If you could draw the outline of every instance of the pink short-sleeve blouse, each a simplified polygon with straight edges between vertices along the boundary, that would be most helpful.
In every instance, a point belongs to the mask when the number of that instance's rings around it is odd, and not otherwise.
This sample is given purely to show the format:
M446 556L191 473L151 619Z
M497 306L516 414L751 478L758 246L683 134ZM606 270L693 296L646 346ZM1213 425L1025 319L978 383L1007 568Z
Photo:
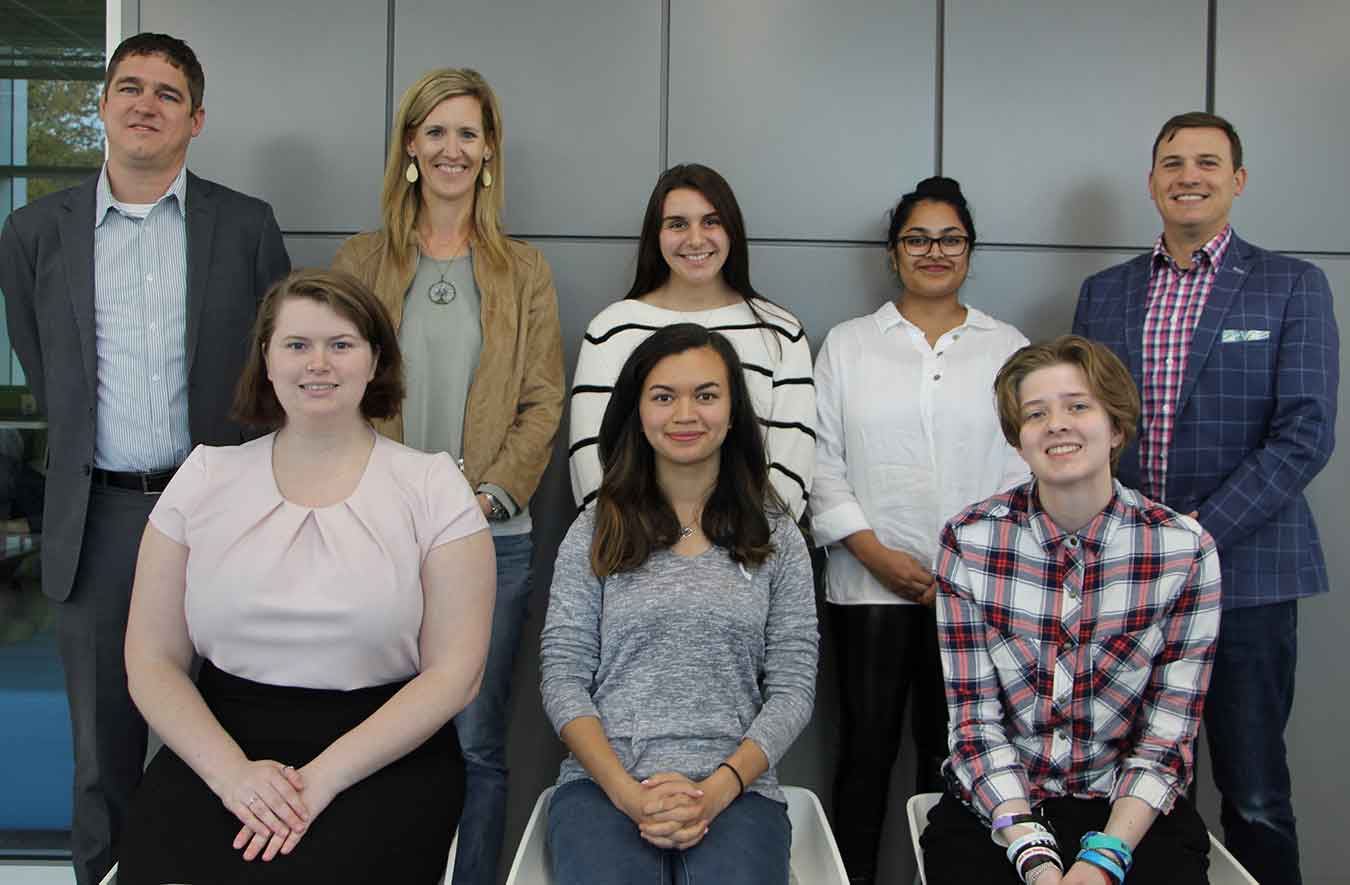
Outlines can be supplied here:
M281 496L272 473L273 433L235 448L198 446L180 468L151 513L150 522L168 537L189 548L184 606L189 636L198 653L231 674L262 683L310 688L348 690L411 678L420 670L419 637L423 613L421 566L432 548L488 527L469 484L447 454L425 454L378 435L362 478L348 500L319 509L294 504Z

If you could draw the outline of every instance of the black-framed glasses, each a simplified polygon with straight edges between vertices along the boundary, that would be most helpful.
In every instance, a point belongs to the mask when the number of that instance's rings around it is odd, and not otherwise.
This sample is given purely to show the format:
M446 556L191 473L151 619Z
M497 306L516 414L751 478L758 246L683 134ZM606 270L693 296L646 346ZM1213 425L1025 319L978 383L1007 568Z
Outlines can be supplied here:
M937 243L942 257L959 257L967 251L970 239L967 235L946 234L936 237L914 234L909 234L900 237L899 242L906 254L912 257L921 257L929 254L933 243Z

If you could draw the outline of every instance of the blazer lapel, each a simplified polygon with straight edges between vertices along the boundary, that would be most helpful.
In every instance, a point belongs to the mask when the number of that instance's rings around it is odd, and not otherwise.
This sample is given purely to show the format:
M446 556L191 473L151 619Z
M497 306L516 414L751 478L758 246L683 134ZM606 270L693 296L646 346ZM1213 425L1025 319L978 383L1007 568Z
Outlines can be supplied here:
M1128 367L1137 385L1142 386L1143 354L1143 328L1152 256L1151 252L1132 260L1127 267L1124 296L1125 342L1128 359Z
M67 281L80 344L80 356L91 397L96 395L97 379L95 300L94 234L97 176L72 190L65 201L59 223L59 233Z
M186 340L187 371L190 378L200 335L205 302L207 298L217 209L211 186L189 172L186 184L187 220L187 307Z
M1217 274L1194 333L1187 358L1186 370L1179 396L1176 413L1180 415L1195 387L1200 373L1218 336L1224 320L1246 282L1251 262L1249 246L1234 234Z

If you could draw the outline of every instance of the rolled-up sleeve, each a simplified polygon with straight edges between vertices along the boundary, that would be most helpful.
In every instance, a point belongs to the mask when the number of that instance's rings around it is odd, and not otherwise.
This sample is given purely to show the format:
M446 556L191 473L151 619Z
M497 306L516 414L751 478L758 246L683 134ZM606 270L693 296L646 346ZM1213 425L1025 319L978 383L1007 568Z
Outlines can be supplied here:
M1001 697L1001 687L988 645L989 627L971 592L971 583L955 531L950 524L943 531L938 562L937 626L940 655L944 673L950 725L949 740L953 773L970 794L976 811L987 821L995 808L1008 800L1029 798L1030 788L1026 770L1004 727L1006 714Z

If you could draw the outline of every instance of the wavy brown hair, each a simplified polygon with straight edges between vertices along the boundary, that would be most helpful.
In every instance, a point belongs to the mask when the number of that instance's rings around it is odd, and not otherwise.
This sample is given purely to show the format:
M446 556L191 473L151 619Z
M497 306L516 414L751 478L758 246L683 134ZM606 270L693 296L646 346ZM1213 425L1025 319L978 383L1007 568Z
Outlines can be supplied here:
M659 329L635 349L620 372L599 430L598 449L604 476L598 493L590 559L594 575L602 577L638 568L655 551L671 547L680 539L681 523L657 482L654 452L642 429L639 405L647 377L662 359L694 349L707 347L719 355L727 371L731 409L729 431L720 449L718 478L701 514L700 527L712 543L726 550L735 562L758 567L772 552L770 516L787 512L770 485L762 435L737 352L725 337L698 324L681 323Z
M1024 346L1009 357L996 376L994 388L1001 428L1009 445L1020 449L1020 432L1023 422L1020 395L1020 385L1032 372L1057 365L1077 366L1083 373L1090 393L1100 403L1112 422L1113 428L1121 434L1121 442L1110 451L1111 472L1115 475L1121 455L1135 434L1141 409L1140 395L1130 373L1117 356L1106 346L1075 335L1065 335L1048 342Z
M268 377L265 356L282 304L289 299L306 298L325 305L354 325L361 336L371 346L376 363L374 375L368 383L360 404L361 413L368 420L390 418L398 414L405 393L402 358L397 336L387 312L376 296L363 282L346 272L321 269L298 269L273 285L268 291L258 309L248 355L236 389L231 414L234 421L260 428L274 429L283 425L286 417Z

